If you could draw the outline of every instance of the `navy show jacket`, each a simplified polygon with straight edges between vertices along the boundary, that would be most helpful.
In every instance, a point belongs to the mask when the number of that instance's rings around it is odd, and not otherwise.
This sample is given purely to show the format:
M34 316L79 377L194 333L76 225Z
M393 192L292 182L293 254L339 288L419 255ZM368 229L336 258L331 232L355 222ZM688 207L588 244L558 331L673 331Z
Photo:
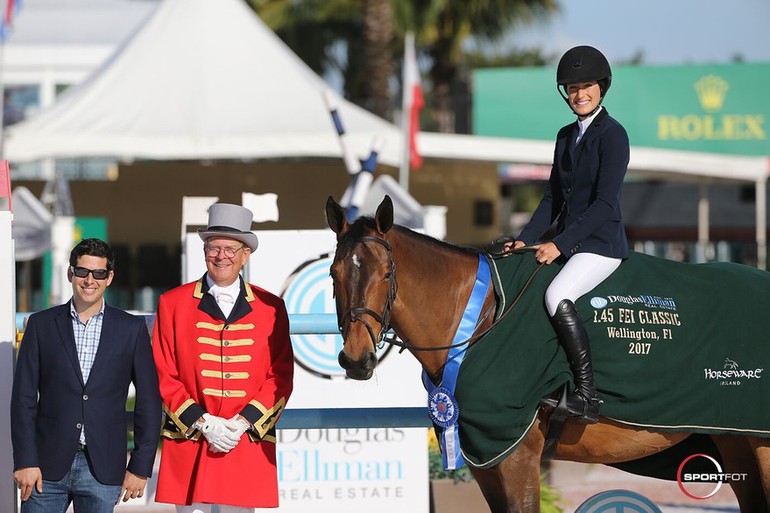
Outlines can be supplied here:
M553 164L544 195L530 221L517 238L529 246L538 241L556 221L552 241L566 259L579 252L588 252L614 258L627 258L629 249L620 209L621 189L629 161L629 139L623 126L608 114L607 109L601 109L576 145L579 124L575 122L561 128L557 136Z

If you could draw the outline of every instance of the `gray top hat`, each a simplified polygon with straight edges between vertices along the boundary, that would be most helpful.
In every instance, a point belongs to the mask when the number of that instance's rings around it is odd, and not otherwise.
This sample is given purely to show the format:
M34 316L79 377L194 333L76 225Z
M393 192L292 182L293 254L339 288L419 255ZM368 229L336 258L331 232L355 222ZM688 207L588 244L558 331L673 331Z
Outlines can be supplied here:
M258 240L256 235L250 231L253 218L253 213L248 209L239 205L222 203L212 204L209 210L208 227L197 232L204 243L208 238L215 237L226 237L238 240L242 242L246 245L254 252L258 246Z

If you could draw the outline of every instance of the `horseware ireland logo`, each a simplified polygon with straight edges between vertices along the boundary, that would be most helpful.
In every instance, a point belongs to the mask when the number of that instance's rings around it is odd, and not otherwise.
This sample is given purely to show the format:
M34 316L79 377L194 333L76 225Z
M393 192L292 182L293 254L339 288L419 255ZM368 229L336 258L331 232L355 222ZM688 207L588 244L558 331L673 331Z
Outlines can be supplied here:
M319 258L303 263L289 277L282 296L289 314L328 314L336 312L333 290L333 283L329 271L334 256L323 256ZM304 369L320 377L329 379L345 377L345 372L338 363L338 354L343 346L343 340L340 334L311 334L291 334L295 361ZM376 350L378 358L382 359L391 347L387 344L384 348Z
M740 386L742 382L756 379L760 379L764 368L746 369L741 369L738 363L733 359L726 357L722 365L722 369L718 370L707 368L704 369L704 379L714 381L719 381L720 386Z

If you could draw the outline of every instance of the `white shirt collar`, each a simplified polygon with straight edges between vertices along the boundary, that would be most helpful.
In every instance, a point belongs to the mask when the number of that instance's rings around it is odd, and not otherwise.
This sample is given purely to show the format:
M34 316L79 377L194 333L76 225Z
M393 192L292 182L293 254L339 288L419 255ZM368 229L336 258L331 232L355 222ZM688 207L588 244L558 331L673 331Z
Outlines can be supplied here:
M233 283L227 286L220 286L213 282L207 273L206 278L209 288L208 293L215 297L219 303L219 297L223 296L231 298L233 303L240 293L240 279L236 279Z
M601 105L592 115L584 120L577 119L579 129L577 139L578 143L592 122L598 114L603 108Z

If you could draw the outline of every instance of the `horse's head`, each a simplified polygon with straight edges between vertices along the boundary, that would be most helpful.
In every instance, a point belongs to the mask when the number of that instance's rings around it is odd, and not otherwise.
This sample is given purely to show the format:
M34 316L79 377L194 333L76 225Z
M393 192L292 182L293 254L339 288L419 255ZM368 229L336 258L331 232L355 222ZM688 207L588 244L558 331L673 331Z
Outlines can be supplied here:
M329 196L326 206L327 223L337 236L337 248L330 272L333 281L338 322L344 343L337 359L349 378L363 380L370 379L377 364L376 349L388 328L392 306L396 290L395 264L392 259L391 248L386 236L393 224L393 203L387 195L378 207L374 219L360 218L352 224L348 223L344 209Z

